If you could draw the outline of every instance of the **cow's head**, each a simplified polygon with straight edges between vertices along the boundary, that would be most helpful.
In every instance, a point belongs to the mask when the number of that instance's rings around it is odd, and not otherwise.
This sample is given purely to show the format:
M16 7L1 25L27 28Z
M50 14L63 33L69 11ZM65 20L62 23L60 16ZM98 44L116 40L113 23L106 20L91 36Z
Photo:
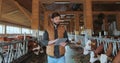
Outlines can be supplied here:
M108 60L108 56L105 54L101 54L100 59L100 63L109 63L107 62Z
M112 43L109 43L108 48L107 46L106 54L101 54L100 58L100 62L103 63L108 63L108 59L110 61L112 61L111 57L112 53L113 47Z
M85 45L83 53L85 55L89 54L91 49L91 40L88 40L86 44Z
M97 42L92 40L88 40L86 44L85 45L83 54L86 55L90 53L90 51L95 50L97 46Z
M38 43L35 41L29 41L28 46L29 51L32 51L34 54L39 55L39 53L43 53L44 52L42 48L39 43Z
M91 50L90 57L90 63L93 63L99 59L98 57L95 57L95 53L92 51Z

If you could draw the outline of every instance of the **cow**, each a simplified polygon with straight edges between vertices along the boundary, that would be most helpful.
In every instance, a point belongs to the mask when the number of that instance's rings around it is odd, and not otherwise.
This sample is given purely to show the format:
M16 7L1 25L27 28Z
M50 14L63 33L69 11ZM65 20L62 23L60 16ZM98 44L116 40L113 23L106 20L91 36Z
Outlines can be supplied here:
M102 54L104 50L103 43L101 43L97 48L97 44L96 40L88 40L84 48L84 50L83 54L86 55L90 53L90 63L94 63L96 61L100 59L101 52Z
M43 53L44 52L42 48L39 43L38 43L35 41L30 41L28 44L28 48L30 52L31 50L34 54L39 55L39 53Z
M37 55L38 55L38 52L43 53L43 51L40 45L41 44L39 44L34 40L29 40L29 39L33 39L32 38L31 36L26 36L25 35L26 39L28 39L28 47L28 51L32 51L33 52ZM20 35L18 35L18 36L10 38L6 37L0 37L0 41L4 42L8 42L6 43L11 42L13 41L11 40L17 40L15 41L24 40L24 36ZM3 49L4 47L5 52L7 52L8 46L4 46ZM14 46L15 50L16 48L16 43Z
M120 58L119 55L120 57L119 48L119 44L118 46L119 42L114 43L110 42L108 46L105 54L102 54L100 59L101 63L106 63L110 62L115 63L120 63L120 61L116 58ZM120 39L118 37L114 37L114 39ZM115 51L114 49L113 51L113 46L116 47ZM114 51L114 55L113 53ZM115 45L116 45L117 46L115 46Z
M39 43L36 42L38 41L33 40L29 40L30 39L32 39L32 37L30 36L25 36L28 41L28 50L29 52L33 52L34 54L39 55L39 53L43 53L43 50ZM20 35L16 36L17 40L24 40L24 36Z
M120 63L120 49L119 51L115 57L112 63Z
M100 62L103 63L109 63L107 62L112 61L112 56L111 58L112 55L113 47L112 43L109 43L105 54L101 54L100 58Z
M91 40L88 40L86 44L85 45L83 54L86 55L90 53L91 51Z
M16 38L16 40L24 40L24 36L20 35L17 35ZM32 36L25 36L25 39L29 39L28 40L32 38Z
M91 40L88 40L85 45L83 54L85 55L90 54L90 63L92 63L96 61L97 59L98 61L98 58L94 58L95 56L94 51L92 51L96 49L96 42L92 42Z
M103 52L104 54L103 50L104 52L103 45L102 43L100 46L99 46L94 50L90 53L90 62L93 63L98 60L100 60L100 57Z
M106 42L102 42L101 44L99 44L99 46L97 47L97 42L95 40L88 40L88 42L86 44L84 48L84 53L82 54L87 55L88 53L90 53L90 63L95 63L95 61L99 60L100 61L100 63L109 63L109 62L112 62L112 63L120 63L119 57L120 58L120 51L119 52L117 52L117 54L115 55L115 57L113 56L114 50L113 50L113 46L118 48L116 50L119 50L119 46L118 43L115 43L113 44L112 42L106 43ZM104 45L107 44L107 47L105 51L104 48L105 46ZM116 46L114 46L116 44ZM105 52L106 51L106 52ZM115 53L116 53L116 52Z

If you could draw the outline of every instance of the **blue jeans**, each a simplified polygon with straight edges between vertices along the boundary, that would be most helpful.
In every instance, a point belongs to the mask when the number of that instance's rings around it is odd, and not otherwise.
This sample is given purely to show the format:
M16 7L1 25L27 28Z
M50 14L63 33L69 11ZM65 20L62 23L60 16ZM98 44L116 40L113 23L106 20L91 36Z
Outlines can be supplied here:
M49 56L48 57L48 63L65 63L65 56L63 56L59 58L53 58Z

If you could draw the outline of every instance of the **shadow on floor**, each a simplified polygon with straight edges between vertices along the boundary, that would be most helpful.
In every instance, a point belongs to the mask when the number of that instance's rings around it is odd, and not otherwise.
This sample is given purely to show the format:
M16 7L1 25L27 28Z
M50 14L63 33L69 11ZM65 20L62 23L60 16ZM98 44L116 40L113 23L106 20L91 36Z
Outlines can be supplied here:
M46 54L42 53L43 54L36 55L32 53L32 55L27 59L19 63L47 63L47 60L46 57L47 59Z

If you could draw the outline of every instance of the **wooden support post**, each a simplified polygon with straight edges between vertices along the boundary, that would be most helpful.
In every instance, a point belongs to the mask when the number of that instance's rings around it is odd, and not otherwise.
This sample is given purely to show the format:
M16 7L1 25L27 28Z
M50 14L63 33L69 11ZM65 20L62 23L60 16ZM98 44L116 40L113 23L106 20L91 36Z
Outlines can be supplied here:
M68 30L69 33L70 31L70 21L68 25L67 24Z
M39 8L39 0L32 0L32 19L31 28L35 30L38 30L39 28L39 11L40 13Z
M49 21L49 16L50 12L45 12L44 15L44 28L45 30L48 26L50 19Z
M0 18L2 14L2 2L3 4L2 0L0 0Z
M104 31L106 31L107 33L108 29L108 23L107 16L105 16L104 20L103 18L103 23Z
M68 24L67 27L67 32L70 32L70 28Z
M73 33L74 31L75 25L74 27L74 22L73 18L70 22L70 32Z
M39 33L38 30L39 32L39 23L40 25L39 21L40 17L39 15L40 15L39 2L41 0L32 0L32 20L31 27L33 31L32 34L33 36L38 37Z
M71 20L69 25L70 31L69 31L71 34L72 30L72 20Z
M84 24L86 31L88 34L89 35L91 36L92 35L93 25L92 12L92 0L84 0Z
M118 26L116 26L118 31L120 31L120 13L118 13L116 17L117 17L116 25Z
M79 14L75 14L75 34L78 35L79 33L79 27L80 29L79 22Z
M44 30L44 20L43 22L44 18L43 17L46 10L41 1L39 1L39 12L40 16L39 14L40 19L38 20L40 20L39 23L39 30Z

